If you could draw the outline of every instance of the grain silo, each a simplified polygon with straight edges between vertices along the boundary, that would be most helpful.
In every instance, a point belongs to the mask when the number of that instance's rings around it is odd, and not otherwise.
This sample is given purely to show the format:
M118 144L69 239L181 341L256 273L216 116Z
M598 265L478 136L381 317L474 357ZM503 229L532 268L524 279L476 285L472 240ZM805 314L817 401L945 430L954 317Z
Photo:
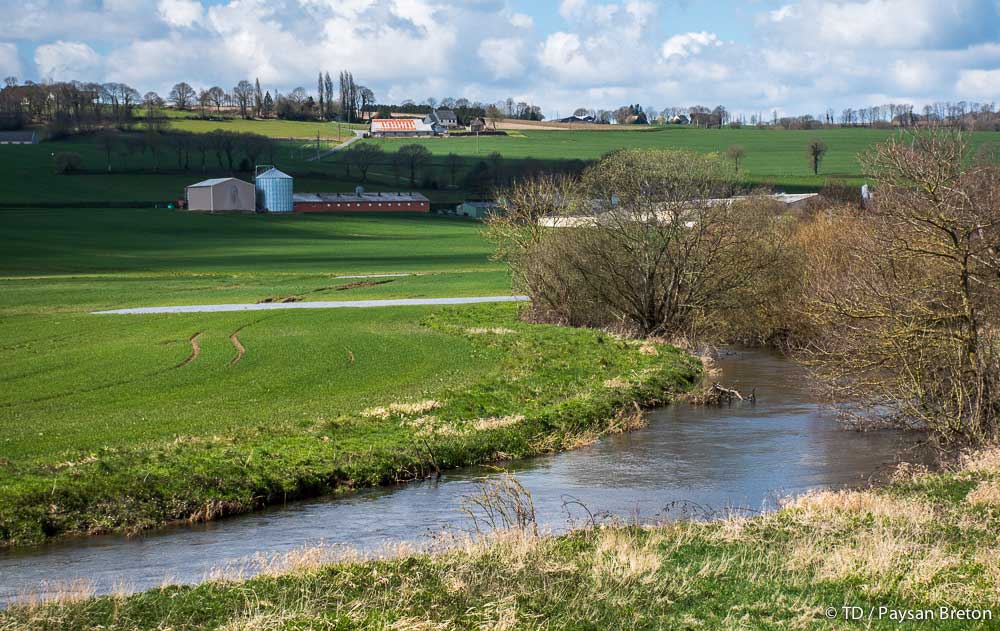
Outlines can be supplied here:
M258 167L258 173L255 179L258 209L264 212L279 213L289 213L293 211L293 178L273 167Z

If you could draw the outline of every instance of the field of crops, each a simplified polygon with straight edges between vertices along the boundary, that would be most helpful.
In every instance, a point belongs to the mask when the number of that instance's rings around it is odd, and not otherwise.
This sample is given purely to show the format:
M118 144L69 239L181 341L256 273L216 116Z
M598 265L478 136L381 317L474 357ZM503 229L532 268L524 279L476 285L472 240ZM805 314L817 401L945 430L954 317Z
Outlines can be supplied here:
M41 540L47 535L144 527L191 516L220 501L229 513L250 510L272 501L404 478L430 466L450 466L492 459L495 453L528 454L555 447L579 432L600 432L624 403L652 397L689 379L694 370L673 353L651 358L631 343L605 342L594 332L522 325L513 306L409 307L128 316L91 314L95 310L130 306L510 295L510 275L492 260L478 222L430 216L315 216L203 215L160 209L0 209L0 444L0 544ZM429 453L419 446L417 416L365 414L371 408L433 400L434 418L447 425L447 439ZM607 390L605 381L640 372L644 376L625 389ZM510 423L478 430L477 419L514 418ZM378 273L412 274L400 277L356 278Z

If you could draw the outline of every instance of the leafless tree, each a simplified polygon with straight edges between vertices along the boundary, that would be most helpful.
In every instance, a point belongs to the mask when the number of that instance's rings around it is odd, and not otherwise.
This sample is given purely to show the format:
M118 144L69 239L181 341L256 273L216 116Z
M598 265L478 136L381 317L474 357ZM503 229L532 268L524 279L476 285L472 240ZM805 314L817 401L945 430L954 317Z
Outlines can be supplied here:
M746 153L744 147L740 145L731 145L726 152L729 159L733 161L735 169L735 173L738 174L740 169L740 164Z
M431 152L425 146L418 144L409 144L400 148L397 153L398 156L409 171L409 178L411 187L416 187L416 173L426 165L431 160Z
M367 181L367 176L370 169L383 157L383 150L381 146L364 142L362 143L356 143L350 147L346 153L345 159L351 164L356 167L361 176L361 182Z
M233 96L242 118L246 119L250 119L251 107L253 102L254 90L253 84L246 80L241 80L233 89Z
M614 153L586 171L579 183L569 178L545 177L518 182L500 197L504 211L490 220L490 236L498 245L498 255L510 264L519 288L531 295L535 311L541 318L577 325L616 327L637 336L701 335L729 312L752 310L767 299L759 279L770 277L765 271L781 264L786 231L770 201L760 197L726 204L711 201L732 191L731 172L721 158L683 151L626 150ZM539 229L539 215L546 215L557 228Z
M169 94L169 99L178 110L186 110L196 101L197 94L193 88L185 82L181 82L174 85Z
M1000 252L1000 171L997 167L968 161L968 143L957 132L937 130L891 139L863 157L864 169L875 179L873 207L862 217L842 216L827 221L828 238L815 238L804 251L808 253L806 314L811 318L816 334L803 352L838 399L866 405L863 409L893 421L934 430L945 440L975 441L996 439L1000 377Z

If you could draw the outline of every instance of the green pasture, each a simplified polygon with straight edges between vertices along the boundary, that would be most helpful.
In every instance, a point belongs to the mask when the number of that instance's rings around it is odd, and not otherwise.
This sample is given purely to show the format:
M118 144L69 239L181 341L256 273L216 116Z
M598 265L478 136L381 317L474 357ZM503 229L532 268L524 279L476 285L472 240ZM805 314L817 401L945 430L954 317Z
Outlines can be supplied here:
M383 147L387 155L374 165L363 183L356 168L348 164L340 151L315 162L308 160L316 155L316 142L305 139L278 141L272 162L296 178L297 192L347 192L361 184L374 191L418 189L436 203L456 203L475 195L465 177L483 161L493 169L492 153L501 154L499 179L505 181L545 169L559 169L572 162L579 166L621 147L672 148L724 153L729 146L741 145L746 153L740 171L748 183L768 185L784 191L816 191L831 182L860 186L865 180L857 155L899 132L861 128L795 131L750 128L717 130L674 127L656 127L640 130L517 131L508 136L365 140ZM156 159L149 150L140 154L119 149L111 156L112 170L107 172L107 156L86 136L29 146L0 146L0 167L7 177L0 178L0 206L112 204L152 205L181 199L185 186L203 178L230 175L251 179L251 173L233 173L210 151L203 169L200 155L193 152L186 170L173 149L164 145ZM288 121L207 121L191 118L177 118L174 129L191 124L191 131L209 131L220 128L282 136L295 134L273 131L283 125L313 127L303 138L314 138L317 124ZM419 169L414 186L410 183L406 166L393 168L389 157L405 144L424 144L433 154L431 161ZM55 175L53 155L62 152L79 153L83 163L83 173ZM806 154L806 144L813 138L820 138L829 146L818 176L812 173ZM987 142L1000 144L1000 132L977 132L968 135L974 147ZM445 158L450 152L460 157L453 188ZM331 148L336 141L321 140L320 151ZM271 162L273 156L262 156L261 160Z
M374 139L366 141L378 144L391 153L404 144L421 143L440 158L452 152L472 161L487 160L490 153L499 152L507 163L577 160L593 161L614 150L626 148L683 149L706 153L725 153L730 146L741 145L746 153L740 167L745 178L753 184L766 184L791 191L820 189L830 180L861 186L865 178L857 156L900 132L862 128L828 129L809 131L748 128L734 129L707 129L669 126L627 131L580 130L576 131L517 131L508 136L456 137L412 140L406 139ZM816 137L829 146L818 175L814 175L806 151L807 144ZM984 142L1000 142L1000 132L978 132L969 135L974 146Z
M0 545L31 542L62 533L141 529L224 505L223 513L244 512L275 501L409 478L431 469L492 460L499 453L525 455L558 448L583 432L604 432L618 409L632 401L653 401L690 382L697 368L669 348L657 357L639 352L638 346L593 332L521 324L516 306L424 307L150 315L95 315L89 312L127 306L497 295L510 295L510 274L490 257L479 222L423 215L313 216L204 215L161 209L0 209ZM367 417L368 408L434 400L433 417L444 433L428 442L418 416ZM477 419L517 416L509 427L477 430ZM392 278L340 278L378 273L412 275ZM602 384L609 379L628 379L625 387L610 389Z

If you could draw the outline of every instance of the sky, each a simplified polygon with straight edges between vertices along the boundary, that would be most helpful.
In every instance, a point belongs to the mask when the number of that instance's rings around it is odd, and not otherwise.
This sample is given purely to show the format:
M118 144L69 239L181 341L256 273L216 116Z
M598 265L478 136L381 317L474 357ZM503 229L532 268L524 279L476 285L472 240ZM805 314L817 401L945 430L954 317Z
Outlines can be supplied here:
M229 89L240 80L259 78L265 90L285 92L299 86L315 92L317 72L350 69L358 82L373 89L380 103L450 97L491 102L508 97L539 105L549 118L569 115L578 107L611 109L630 102L653 108L724 105L733 113L821 114L825 110L893 103L923 104L937 100L1000 101L1000 0L719 0L713 1L457 0L0 0L0 75L35 80L117 81L166 96L174 82L185 81L199 89L216 85Z

